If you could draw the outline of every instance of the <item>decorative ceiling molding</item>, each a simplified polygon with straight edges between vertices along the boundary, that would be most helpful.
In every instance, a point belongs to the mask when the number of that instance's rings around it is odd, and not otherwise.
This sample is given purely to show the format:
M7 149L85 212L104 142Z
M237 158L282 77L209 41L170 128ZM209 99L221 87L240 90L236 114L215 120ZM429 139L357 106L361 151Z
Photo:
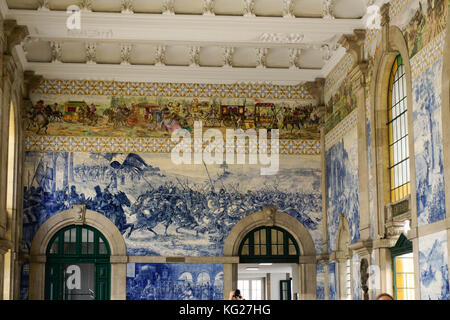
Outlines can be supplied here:
M267 83L282 85L297 85L309 81L313 81L317 78L322 76L321 70L312 70L286 69L281 71L275 68L240 68L173 66L145 66L124 64L122 65L100 64L57 63L41 63L27 62L25 66L27 70L33 71L47 79L99 80L106 80L146 82L197 83L228 84L243 82L250 82L254 83L263 81Z
M345 49L337 45L337 40L343 35L354 34L354 30L364 28L364 19L341 19L335 16L334 7L336 0L326 0L322 1L323 15L317 18L295 17L295 0L281 0L278 16L259 16L261 8L254 0L242 0L242 15L224 15L215 11L217 0L201 0L198 14L176 14L178 4L173 0L163 0L160 13L139 13L135 11L137 4L131 0L121 0L117 12L98 12L95 0L80 0L74 6L80 7L80 28L70 30L66 23L72 11L54 10L55 2L40 0L37 10L9 9L7 4L2 1L0 8L2 16L16 21L18 25L27 26L30 36L16 48L24 69L54 79L78 79L136 81L226 83L266 81L273 84L294 85L325 77L345 55ZM382 1L367 0L368 6ZM42 56L29 59L33 52ZM47 49L51 58L45 58Z

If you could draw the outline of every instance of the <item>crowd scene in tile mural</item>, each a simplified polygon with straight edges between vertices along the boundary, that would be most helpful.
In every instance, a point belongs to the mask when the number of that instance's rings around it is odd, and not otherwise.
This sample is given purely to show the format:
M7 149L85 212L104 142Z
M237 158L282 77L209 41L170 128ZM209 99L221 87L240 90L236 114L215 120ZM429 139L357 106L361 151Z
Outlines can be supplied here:
M26 128L30 134L63 135L75 134L85 136L120 136L153 137L168 136L172 132L180 128L192 130L194 121L202 121L204 128L217 128L266 129L280 129L280 138L303 138L310 139L319 137L318 125L322 116L320 109L310 104L299 104L294 105L283 102L269 102L241 99L222 101L216 98L208 100L190 99L167 99L163 98L151 99L145 98L141 99L113 96L109 101L105 100L102 104L84 101L47 102L41 99L28 108L26 119Z
M240 180L246 173L248 168L241 167L242 171L238 171L227 165L212 166L208 169L202 166L180 175L149 164L155 158L161 159L161 155L115 154L87 154L74 160L74 153L28 153L29 158L39 158L37 166L29 169L27 186L25 190L24 209L24 246L28 249L32 238L39 226L55 213L71 208L75 204L86 204L86 208L103 214L114 222L126 239L128 253L135 255L162 255L168 252L192 253L192 241L196 242L195 251L205 255L220 254L225 239L234 225L246 215L262 210L265 205L275 205L280 210L297 218L316 235L315 242L320 249L321 195L317 190L320 183L320 171L313 169L293 169L298 177L294 178L286 168L274 179L267 179L251 173L254 177L248 179L261 179L258 188L243 185ZM296 185L295 181L300 176L308 185ZM157 238L158 242L144 243L144 238ZM64 168L62 177L57 177L56 168ZM171 162L165 158L160 161ZM196 180L196 174L202 177Z

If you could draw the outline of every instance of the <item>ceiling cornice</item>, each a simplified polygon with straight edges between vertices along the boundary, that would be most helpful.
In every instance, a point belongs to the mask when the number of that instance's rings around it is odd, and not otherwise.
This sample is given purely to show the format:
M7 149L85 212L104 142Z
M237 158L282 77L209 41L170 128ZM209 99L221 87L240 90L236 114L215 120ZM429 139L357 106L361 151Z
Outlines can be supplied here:
M268 83L280 85L297 85L308 81L312 81L321 76L321 70L312 70L304 69L296 70L280 69L234 68L208 67L158 66L122 65L94 64L54 63L33 63L27 62L25 68L48 79L94 80L108 80L138 82L159 82L182 83L197 83L230 84L242 82L263 83Z
M129 41L172 41L227 42L253 44L262 44L270 42L270 37L263 37L268 34L292 35L297 34L304 35L302 43L320 43L338 34L347 34L363 26L362 19L338 19L302 18L290 19L267 17L206 16L145 14L136 14L130 15L115 13L81 12L81 29L68 30L65 25L69 16L66 12L53 11L10 10L6 13L9 18L17 20L18 24L28 25L31 36L64 39L98 39L106 41L121 41L125 39Z

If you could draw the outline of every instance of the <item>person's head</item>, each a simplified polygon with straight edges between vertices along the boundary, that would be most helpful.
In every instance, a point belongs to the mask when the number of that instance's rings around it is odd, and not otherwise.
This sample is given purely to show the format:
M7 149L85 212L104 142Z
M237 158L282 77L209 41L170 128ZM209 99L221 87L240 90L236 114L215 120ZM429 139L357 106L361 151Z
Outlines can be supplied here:
M394 300L394 298L390 295L386 293L383 293L379 294L376 298L376 300Z
M236 289L234 293L234 296L237 297L241 295L240 290L238 289Z

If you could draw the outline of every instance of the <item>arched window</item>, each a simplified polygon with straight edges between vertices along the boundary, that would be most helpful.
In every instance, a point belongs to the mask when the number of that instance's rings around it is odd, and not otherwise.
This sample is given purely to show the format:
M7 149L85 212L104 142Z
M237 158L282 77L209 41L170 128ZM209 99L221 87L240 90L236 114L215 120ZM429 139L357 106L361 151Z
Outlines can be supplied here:
M73 225L62 229L52 238L47 247L45 298L49 300L105 300L110 298L110 247L104 236L97 229L87 226L77 226Z
M286 231L278 227L259 227L248 233L240 244L239 252L240 258L240 263L264 262L287 263L298 263L298 258L300 253L298 245L292 235Z
M401 55L397 55L392 68L389 80L388 105L389 155L390 191L391 202L396 202L404 198L410 194L410 168L409 153L408 130L407 103L407 90L405 69Z

